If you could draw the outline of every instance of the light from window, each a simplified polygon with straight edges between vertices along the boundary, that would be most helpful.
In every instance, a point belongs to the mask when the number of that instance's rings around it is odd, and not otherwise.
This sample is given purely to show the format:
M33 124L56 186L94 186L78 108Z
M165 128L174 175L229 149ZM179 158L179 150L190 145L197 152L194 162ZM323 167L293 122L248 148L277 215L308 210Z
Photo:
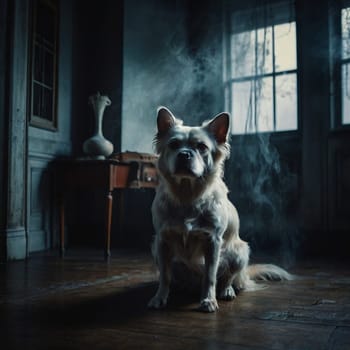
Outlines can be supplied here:
M350 124L350 70L350 7L342 9L341 17L342 39L342 53L341 66L342 88L342 124Z
M231 90L231 108L233 119L232 133L237 134L291 130L297 130L297 72L296 43L296 26L294 22L273 25L263 28L231 34L230 42L231 50L231 78L229 82Z
M288 74L276 76L275 80L276 86L276 130L280 131L285 130L297 130L297 85L296 74Z

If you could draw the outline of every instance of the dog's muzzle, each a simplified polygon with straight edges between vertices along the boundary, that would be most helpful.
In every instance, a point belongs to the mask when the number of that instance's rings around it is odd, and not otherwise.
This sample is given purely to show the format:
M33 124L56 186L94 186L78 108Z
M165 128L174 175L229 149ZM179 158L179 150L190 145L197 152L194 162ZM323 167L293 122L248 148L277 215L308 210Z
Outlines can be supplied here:
M181 150L177 155L175 165L175 174L182 175L194 175L193 168L193 163L194 155L192 151L190 150Z

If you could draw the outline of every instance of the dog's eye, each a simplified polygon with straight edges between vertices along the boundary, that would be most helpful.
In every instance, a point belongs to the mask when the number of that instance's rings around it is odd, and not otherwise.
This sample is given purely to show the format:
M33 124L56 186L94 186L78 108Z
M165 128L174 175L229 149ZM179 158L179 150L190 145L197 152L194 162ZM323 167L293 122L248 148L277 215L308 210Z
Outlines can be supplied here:
M181 144L179 140L174 140L170 141L168 145L170 148L175 150L176 149L180 148L181 146Z
M199 142L197 145L197 149L201 152L204 152L208 150L208 146L204 143L203 142Z

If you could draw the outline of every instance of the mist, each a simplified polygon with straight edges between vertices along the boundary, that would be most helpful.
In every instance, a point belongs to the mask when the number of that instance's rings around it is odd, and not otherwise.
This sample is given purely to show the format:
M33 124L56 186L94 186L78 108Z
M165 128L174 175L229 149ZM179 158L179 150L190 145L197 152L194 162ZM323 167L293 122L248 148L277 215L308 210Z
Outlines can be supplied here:
M223 62L222 19L217 12L210 11L194 14L195 22L190 17L188 3L184 1L164 2L158 0L146 3L139 0L133 0L125 4L125 17L123 81L122 126L122 151L153 152L152 142L156 129L156 108L161 105L168 107L175 115L189 125L196 125L212 117L225 109L223 75ZM289 148L271 140L271 133L258 133L256 127L254 132L246 136L232 134L231 138L232 154L226 165L225 181L230 191L229 197L237 207L241 218L241 236L250 243L254 251L267 251L279 256L286 266L292 264L300 241L296 220L298 203L298 179L296 172L299 160L291 163L280 157ZM250 120L247 124L256 124L256 120ZM234 122L237 115L231 115ZM258 96L262 101L264 96Z
M178 117L188 123L197 124L212 117L221 111L213 106L217 102L215 97L222 88L219 84L214 85L218 75L221 79L221 57L218 52L213 51L213 45L219 44L220 36L216 42L203 46L196 52L190 47L188 29L188 10L186 1L163 2L159 0L150 2L145 2L138 0L134 0L126 2L125 17L124 52L122 126L122 149L144 152L152 152L152 140L156 130L156 110L158 106L163 105L169 108Z

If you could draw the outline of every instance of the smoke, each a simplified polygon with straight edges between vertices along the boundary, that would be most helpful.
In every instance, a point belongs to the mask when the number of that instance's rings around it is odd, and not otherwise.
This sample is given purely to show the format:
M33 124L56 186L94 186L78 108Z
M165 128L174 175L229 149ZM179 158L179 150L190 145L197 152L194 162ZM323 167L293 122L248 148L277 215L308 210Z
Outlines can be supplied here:
M213 88L214 80L221 77L221 58L211 45L204 45L196 52L192 51L189 43L187 9L186 1L166 2L157 1L147 2L134 0L126 2L125 17L123 91L122 126L122 149L152 152L151 143L155 130L156 108L160 105L164 105L173 111L175 115L189 123L194 124L214 116L218 111L213 105L217 100L214 95L219 93L220 85Z
M156 130L156 108L160 105L165 105L188 124L196 125L220 112L223 107L221 40L222 22L211 28L216 36L202 36L200 44L193 50L193 42L189 42L186 1L164 2L157 0L150 2L132 0L125 3L124 65L123 80L122 136L122 149L144 152L152 152L152 140ZM296 211L298 206L298 179L295 172L297 162L289 162L290 153L285 159L281 159L281 152L271 140L270 134L255 133L242 137L234 136L232 142L232 157L227 162L225 179L230 191L230 197L238 209L241 219L241 236L251 243L253 250L263 250L279 255L285 265L292 264L299 242ZM254 131L258 130L257 114L250 103L248 110L247 126ZM262 32L263 41L259 42L262 52L268 52L268 33ZM209 30L204 21L191 28L204 32ZM256 96L250 98L251 102L264 99L261 85ZM263 53L259 60L262 70L266 68L266 57ZM249 51L244 45L240 45L240 52Z
M296 156L298 152L290 148L296 145L287 138L277 136L272 132L276 129L288 130L296 127L296 119L292 118L297 109L297 101L293 99L296 92L294 80L296 75L290 75L291 79L282 83L268 75L275 69L296 69L296 53L292 38L295 32L294 15L294 4L292 0L281 7L277 7L268 2L260 3L260 7L244 9L234 13L230 27L233 33L230 38L232 61L231 70L227 85L228 95L232 95L233 125L235 134L232 139L232 153L231 162L227 163L226 180L229 184L231 198L238 208L241 219L241 236L250 242L253 251L267 252L279 258L286 266L293 263L301 240L298 229L298 181L299 161ZM274 18L278 18L280 13L285 14L280 19L279 26L275 26ZM233 78L233 86L229 81Z
M227 164L225 179L231 191L229 195L237 207L241 218L241 236L251 244L253 252L262 251L272 254L280 260L287 266L292 264L296 256L300 241L297 224L298 188L298 176L290 169L286 159L281 159L280 153L270 139L270 135L257 133L233 143L231 160Z

